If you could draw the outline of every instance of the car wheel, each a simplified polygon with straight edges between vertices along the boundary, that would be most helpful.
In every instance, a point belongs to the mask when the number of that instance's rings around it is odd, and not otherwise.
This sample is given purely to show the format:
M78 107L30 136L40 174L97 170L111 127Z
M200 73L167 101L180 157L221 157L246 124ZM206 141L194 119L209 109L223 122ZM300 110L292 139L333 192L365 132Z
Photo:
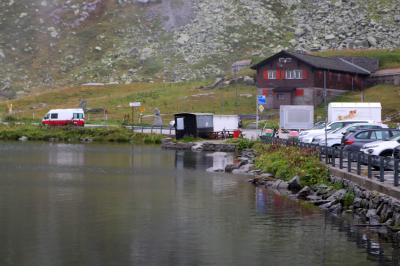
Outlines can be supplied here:
M382 152L381 151L380 156L386 157L388 157L392 156L393 152L392 150L386 150Z

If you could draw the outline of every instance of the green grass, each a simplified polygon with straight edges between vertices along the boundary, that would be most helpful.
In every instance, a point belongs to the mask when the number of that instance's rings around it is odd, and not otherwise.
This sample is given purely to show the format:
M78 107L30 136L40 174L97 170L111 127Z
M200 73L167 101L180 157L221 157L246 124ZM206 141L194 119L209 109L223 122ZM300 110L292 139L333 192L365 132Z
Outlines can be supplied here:
M160 144L163 136L155 134L146 134L134 133L124 128L88 128L66 127L46 127L30 125L20 125L13 124L9 125L0 125L0 140L18 140L20 137L25 136L30 140L43 141L77 142L83 139L89 139L96 142L109 142L151 144Z
M391 49L393 50L385 49L374 49L352 50L329 50L315 53L315 55L321 56L325 56L329 57L336 56L364 57L373 58L379 59L380 63L380 68L383 69L392 68L396 68L400 67L400 49Z
M129 102L136 101L141 101L144 108L143 119L143 123L151 124L153 120L152 116L154 108L159 108L162 114L164 124L168 124L175 113L182 112L208 112L220 114L249 114L254 113L255 91L255 86L235 85L229 86L225 88L209 90L201 89L198 87L209 85L213 81L204 81L202 82L168 83L139 83L128 85L113 85L97 87L86 87L82 86L72 87L55 90L49 90L32 94L23 98L6 102L0 102L0 117L4 119L7 111L7 105L12 103L16 118L20 120L32 121L33 116L33 121L39 122L42 116L48 112L48 110L56 108L75 108L79 106L80 99L87 100L87 108L105 108L108 112L108 123L121 124L125 115L131 115L131 110L129 107ZM94 115L88 114L88 122L99 123L104 122L104 118L103 114ZM253 97L241 97L240 94L251 94ZM136 110L135 117L135 121L138 122L138 111Z

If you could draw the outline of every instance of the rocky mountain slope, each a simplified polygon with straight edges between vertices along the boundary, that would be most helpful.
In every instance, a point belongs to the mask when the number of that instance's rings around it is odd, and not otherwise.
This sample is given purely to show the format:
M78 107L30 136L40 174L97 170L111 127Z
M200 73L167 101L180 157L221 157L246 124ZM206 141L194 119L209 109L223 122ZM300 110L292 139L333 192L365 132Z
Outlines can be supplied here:
M129 83L140 81L173 81L202 79L218 75L228 70L232 62L240 59L251 58L258 59L285 48L313 50L352 48L392 48L400 46L400 6L396 0L191 0L5 0L0 2L0 96L9 97L28 92L33 88L56 87L60 85L93 82L107 82Z

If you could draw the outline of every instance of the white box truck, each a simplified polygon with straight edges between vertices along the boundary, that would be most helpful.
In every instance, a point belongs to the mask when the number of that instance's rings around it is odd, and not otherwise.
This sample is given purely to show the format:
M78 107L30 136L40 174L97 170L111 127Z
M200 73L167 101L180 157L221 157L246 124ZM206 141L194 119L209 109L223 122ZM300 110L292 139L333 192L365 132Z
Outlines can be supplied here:
M307 129L311 129L314 125L314 106L310 105L280 105L280 128L283 129L302 130Z
M381 116L382 107L380 103L358 103L334 102L329 104L328 109L328 123L331 122L345 120L367 120L375 122L380 123L382 119Z
M214 115L213 118L214 132L216 132L226 130L233 131L238 129L239 123L239 116L237 115Z

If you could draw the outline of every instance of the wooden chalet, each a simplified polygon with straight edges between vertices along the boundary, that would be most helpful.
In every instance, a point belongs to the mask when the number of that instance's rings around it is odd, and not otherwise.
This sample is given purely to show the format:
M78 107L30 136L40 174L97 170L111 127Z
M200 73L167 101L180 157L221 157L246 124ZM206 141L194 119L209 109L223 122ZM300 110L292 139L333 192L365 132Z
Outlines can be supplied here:
M327 97L337 96L344 92L354 90L360 90L364 89L366 80L371 74L371 70L357 64L348 59L335 57L333 58L315 56L303 53L298 53L286 51L282 51L252 66L251 68L257 70L256 83L259 95L265 95L267 100L265 107L272 109L276 109L283 105L317 105L322 103L324 86L327 88Z

